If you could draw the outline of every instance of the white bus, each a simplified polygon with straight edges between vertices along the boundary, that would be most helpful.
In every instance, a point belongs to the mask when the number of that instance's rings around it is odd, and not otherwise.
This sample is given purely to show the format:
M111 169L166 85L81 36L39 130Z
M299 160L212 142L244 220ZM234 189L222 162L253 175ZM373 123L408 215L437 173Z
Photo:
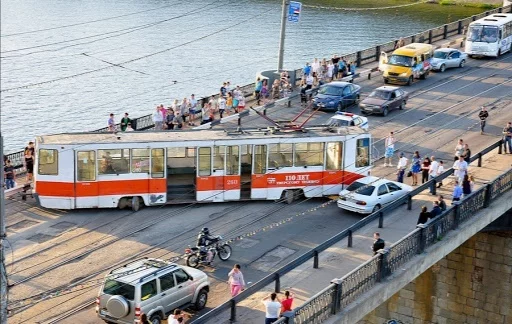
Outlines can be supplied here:
M35 197L42 207L62 209L95 208L118 208L131 207L136 211L141 206L194 202L219 202L257 199L270 200L284 199L289 203L301 194L307 197L318 197L338 194L347 185L360 178L368 175L372 166L370 152L372 135L357 127L345 127L343 131L332 132L329 128L316 127L292 132L284 132L269 130L248 130L230 133L223 130L191 130L158 132L96 133L77 133L40 136L36 138L36 151L34 185Z
M497 57L511 50L512 42L512 13L497 13L475 21L470 23L467 34L465 47L465 51L470 57L475 56L484 56Z

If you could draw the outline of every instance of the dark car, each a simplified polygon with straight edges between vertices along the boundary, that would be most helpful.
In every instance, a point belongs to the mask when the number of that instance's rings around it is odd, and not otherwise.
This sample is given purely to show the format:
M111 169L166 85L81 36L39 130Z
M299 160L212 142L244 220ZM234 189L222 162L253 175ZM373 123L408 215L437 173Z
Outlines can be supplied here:
M355 103L359 100L361 87L348 82L335 81L328 84L322 85L319 89L318 93L313 100L313 109L340 111L345 110L349 106Z
M398 87L390 86L383 86L376 89L366 98L359 104L360 109L363 114L381 114L385 117L389 111L396 109L404 109L409 96L407 92L403 90Z

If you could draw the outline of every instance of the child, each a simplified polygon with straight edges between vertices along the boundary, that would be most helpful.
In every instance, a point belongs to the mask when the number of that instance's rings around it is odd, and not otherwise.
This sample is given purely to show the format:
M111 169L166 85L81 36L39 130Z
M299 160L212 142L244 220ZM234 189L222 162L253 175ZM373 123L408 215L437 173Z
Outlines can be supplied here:
M242 94L239 96L238 109L238 113L242 112L244 110L245 106L245 98Z

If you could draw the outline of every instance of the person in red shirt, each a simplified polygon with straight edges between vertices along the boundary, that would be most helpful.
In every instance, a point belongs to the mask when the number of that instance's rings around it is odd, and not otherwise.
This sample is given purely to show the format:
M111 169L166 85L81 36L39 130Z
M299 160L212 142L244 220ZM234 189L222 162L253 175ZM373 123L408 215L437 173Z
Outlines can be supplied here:
M281 315L283 315L287 312L291 312L292 310L292 306L294 298L294 295L289 292L288 290L284 292L285 298L281 300L281 306L282 304L281 311Z

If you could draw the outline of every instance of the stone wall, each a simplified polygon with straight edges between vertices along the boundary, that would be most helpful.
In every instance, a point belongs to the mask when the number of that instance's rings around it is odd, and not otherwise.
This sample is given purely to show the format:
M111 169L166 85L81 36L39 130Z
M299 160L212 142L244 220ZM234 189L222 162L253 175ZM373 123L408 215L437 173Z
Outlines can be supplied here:
M489 323L512 324L512 232L493 232L489 233L478 233L421 275L365 317L357 324L383 324L392 319L398 320L405 324L428 324L432 323L443 324L485 324Z

